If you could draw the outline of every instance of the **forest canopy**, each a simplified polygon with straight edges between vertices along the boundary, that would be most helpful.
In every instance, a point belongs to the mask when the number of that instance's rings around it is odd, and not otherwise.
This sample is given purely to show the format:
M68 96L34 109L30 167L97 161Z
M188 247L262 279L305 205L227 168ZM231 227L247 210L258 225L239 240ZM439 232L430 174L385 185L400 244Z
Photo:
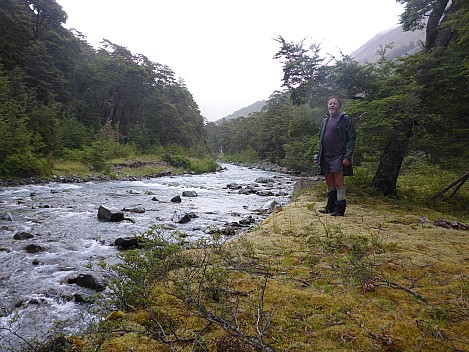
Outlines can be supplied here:
M3 0L0 9L0 130L0 176L25 176L47 174L51 158L90 159L95 152L103 158L126 154L131 150L147 154L172 145L206 153L204 142L204 120L195 101L182 80L175 77L175 73L166 65L153 62L143 55L130 52L127 48L104 39L98 49L91 47L82 33L63 28L67 15L56 1L20 0Z

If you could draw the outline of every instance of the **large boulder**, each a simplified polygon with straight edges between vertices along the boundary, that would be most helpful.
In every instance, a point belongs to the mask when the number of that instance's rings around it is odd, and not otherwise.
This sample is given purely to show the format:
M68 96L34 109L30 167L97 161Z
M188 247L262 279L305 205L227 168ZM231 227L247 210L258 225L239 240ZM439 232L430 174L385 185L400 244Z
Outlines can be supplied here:
M124 220L124 213L118 209L110 208L104 206L100 206L98 210L98 219L106 221L117 222Z

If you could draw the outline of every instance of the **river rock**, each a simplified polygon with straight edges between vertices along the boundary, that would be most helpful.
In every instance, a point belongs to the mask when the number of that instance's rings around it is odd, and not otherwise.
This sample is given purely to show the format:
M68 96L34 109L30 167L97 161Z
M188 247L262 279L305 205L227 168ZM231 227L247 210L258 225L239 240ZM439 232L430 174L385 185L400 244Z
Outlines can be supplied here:
M183 191L182 195L186 197L197 197L197 193L194 191Z
M104 206L100 206L98 210L98 219L108 221L114 222L118 222L124 220L124 213L118 209L110 208Z
M117 238L114 243L116 247L120 248L118 249L127 250L139 248L138 247L140 243L139 240L135 237L126 237L124 238Z
M37 253L44 252L45 250L45 248L43 246L35 244L31 244L27 246L26 245L25 249L27 253Z
M179 211L175 211L172 217L172 221L175 222L182 224L184 224L190 222L192 218L196 218L197 216L196 214L192 212L184 214L180 213Z
M250 195L248 194L253 194L257 192L256 187L252 185L248 185L238 191L239 194Z
M25 232L18 232L12 237L16 240L23 240L30 239L34 237L31 233Z
M98 292L103 291L105 288L105 284L100 280L96 278L90 274L81 274L77 276L78 277L68 279L68 283L72 284L76 284L78 286L94 290Z
M275 181L271 178L265 177L260 177L255 180L256 183L261 183L265 184L269 183L273 183Z
M171 197L171 202L177 203L181 203L182 200L180 196L178 196L180 195L176 196L172 198Z
M138 207L128 208L123 208L122 211L130 212L133 213L137 213L141 214L145 213L145 208L144 208L140 206L136 206Z
M265 190L260 190L262 191L258 191L257 190L256 195L261 196L272 196L275 194L271 191Z

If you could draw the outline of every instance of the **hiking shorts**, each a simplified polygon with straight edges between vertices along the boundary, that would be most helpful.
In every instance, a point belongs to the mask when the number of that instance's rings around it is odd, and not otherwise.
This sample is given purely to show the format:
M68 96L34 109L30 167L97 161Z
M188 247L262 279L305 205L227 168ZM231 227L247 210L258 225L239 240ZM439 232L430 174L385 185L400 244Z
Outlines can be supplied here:
M322 165L323 172L328 173L334 173L339 172L343 170L343 164L342 166L343 156L341 155L337 156L325 156L322 161Z

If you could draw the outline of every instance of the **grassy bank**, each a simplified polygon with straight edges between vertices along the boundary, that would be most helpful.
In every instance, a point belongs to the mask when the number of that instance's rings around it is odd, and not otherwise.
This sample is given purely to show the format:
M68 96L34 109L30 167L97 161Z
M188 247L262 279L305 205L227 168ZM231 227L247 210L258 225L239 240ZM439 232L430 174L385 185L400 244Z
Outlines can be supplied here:
M317 212L324 205L322 191L311 189L299 195L286 207L278 210L253 231L225 243L215 234L211 241L201 241L195 244L186 243L183 235L177 234L168 240L155 228L142 236L143 249L122 253L123 264L113 269L116 279L112 285L114 310L100 325L74 342L83 351L124 351L361 351L467 351L469 344L469 240L469 231L440 226L465 221L424 207L406 206L396 201L351 195L346 216L336 218Z

